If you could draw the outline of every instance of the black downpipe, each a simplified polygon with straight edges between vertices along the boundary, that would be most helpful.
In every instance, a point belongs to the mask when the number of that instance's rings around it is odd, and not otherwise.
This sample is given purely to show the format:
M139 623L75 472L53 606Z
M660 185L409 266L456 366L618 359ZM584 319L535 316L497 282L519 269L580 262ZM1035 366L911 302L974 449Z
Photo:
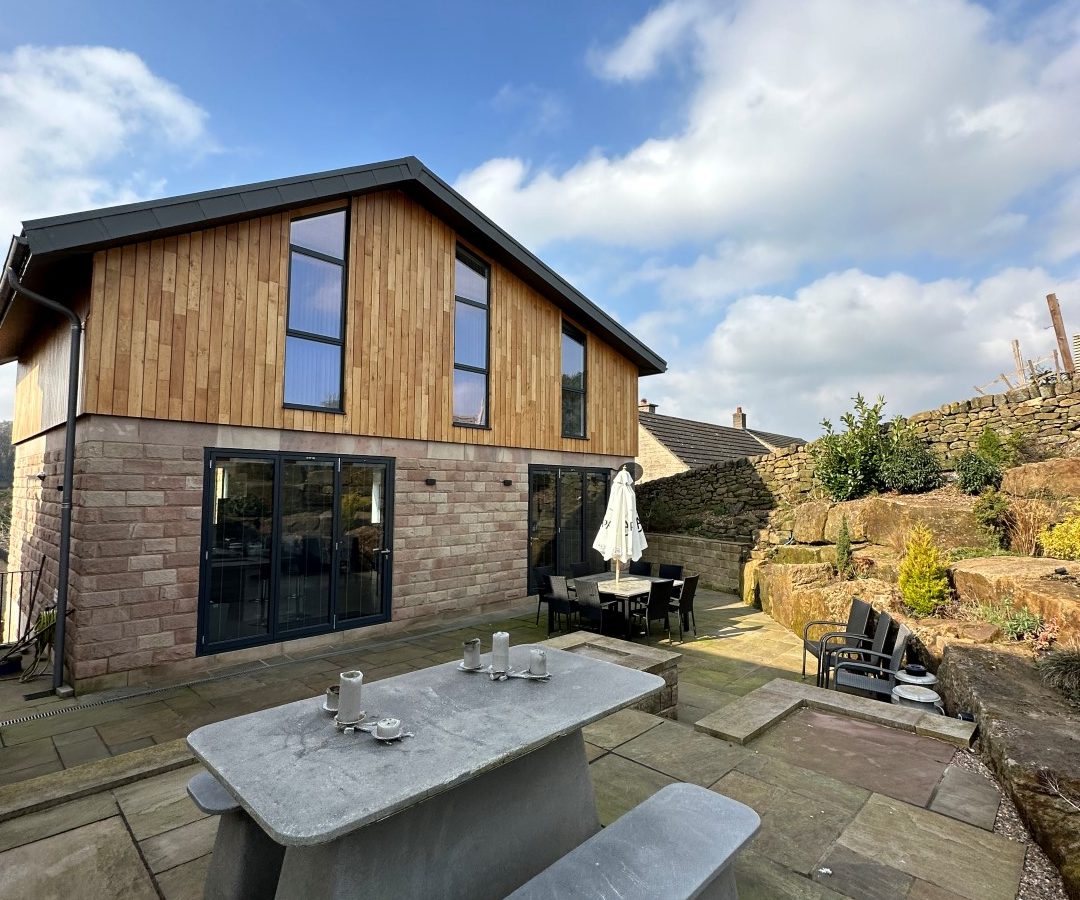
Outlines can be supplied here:
M58 572L58 581L53 670L53 691L59 690L63 684L65 633L68 593L74 460L80 352L84 323L74 311L23 286L10 266L5 272L6 281L13 291L40 305L65 316L71 321L68 396L63 471Z

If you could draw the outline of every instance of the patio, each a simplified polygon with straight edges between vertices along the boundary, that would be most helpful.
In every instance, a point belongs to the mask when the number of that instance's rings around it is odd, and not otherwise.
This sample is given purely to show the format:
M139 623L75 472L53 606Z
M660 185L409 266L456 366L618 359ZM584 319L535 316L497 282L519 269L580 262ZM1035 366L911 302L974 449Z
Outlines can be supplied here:
M625 709L585 729L590 770L602 823L611 822L667 784L682 780L707 787L752 806L763 818L762 831L738 861L740 897L1015 898L1026 848L992 831L1000 816L998 788L976 771L968 752L934 739L809 709L799 710L742 746L692 729L694 723L777 678L799 681L800 643L786 629L730 596L701 590L697 601L698 637L669 647L681 655L677 721ZM0 728L0 775L12 786L0 789L0 865L9 875L0 886L0 896L54 896L78 876L86 897L115 895L178 898L199 897L217 825L199 811L183 792L186 782L199 769L174 742L200 725L317 694L344 668L360 666L371 681L458 658L462 639L507 629L516 645L545 639L531 608L501 619L469 623L323 657L300 659L276 666L250 665L230 676ZM51 784L59 805L19 815L15 811L23 798ZM28 711L7 700L2 715L9 719ZM105 789L94 790L89 772L100 772ZM56 771L95 760L94 764L56 777ZM156 774L154 759L166 760L171 770ZM33 709L53 708L58 701L46 700ZM32 785L17 783L45 775Z

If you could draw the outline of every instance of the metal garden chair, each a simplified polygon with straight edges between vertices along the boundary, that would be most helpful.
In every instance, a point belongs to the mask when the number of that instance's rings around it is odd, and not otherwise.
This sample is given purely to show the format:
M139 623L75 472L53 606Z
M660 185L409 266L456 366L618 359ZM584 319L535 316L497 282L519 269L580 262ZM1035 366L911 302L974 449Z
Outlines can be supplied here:
M834 689L842 692L860 694L889 702L911 633L906 626L900 625L897 631L896 639L891 653L875 653L871 651L861 651L861 656L870 657L871 661L838 660L834 668L833 679Z
M853 598L847 621L823 620L814 620L806 623L803 630L803 644L802 677L806 676L806 660L808 652L818 660L818 680L820 684L820 659L821 637L810 640L809 633L811 628L822 626L843 626L843 630L839 632L828 632L832 634L843 634L851 639L851 645L855 646L859 638L867 637L867 629L871 608L870 604L858 598Z

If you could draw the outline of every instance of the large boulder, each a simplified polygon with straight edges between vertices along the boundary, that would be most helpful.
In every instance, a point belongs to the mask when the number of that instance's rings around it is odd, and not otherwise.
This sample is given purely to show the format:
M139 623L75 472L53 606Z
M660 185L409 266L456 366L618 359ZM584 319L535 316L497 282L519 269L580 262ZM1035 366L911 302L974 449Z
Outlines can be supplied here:
M823 563L821 562L835 563L836 557L836 546L822 545L785 544L775 547L771 552L770 562L786 564Z
M797 506L794 512L793 537L796 542L807 544L818 544L826 542L825 533L826 524L831 504L827 501L810 501Z
M861 542L867 540L864 513L868 501L863 499L833 504L828 511L824 531L824 540L830 543L837 543L842 522L846 518L851 542Z
M1017 466L1005 472L1002 484L1002 490L1011 495L1023 497L1044 496L1080 498L1080 458L1059 458Z
M999 556L963 560L950 565L953 584L960 600L974 605L1009 604L1016 608L1025 608L1038 613L1045 619L1056 619L1059 627L1059 641L1063 643L1080 638L1080 586L1075 578L1080 572L1080 564L1045 558ZM1054 572L1064 567L1069 575L1060 578Z
M898 548L902 547L910 530L920 523L928 527L938 546L944 549L985 545L987 537L974 518L972 511L974 498L948 491L937 491L920 495L889 495L866 499L862 512L866 539L871 543Z

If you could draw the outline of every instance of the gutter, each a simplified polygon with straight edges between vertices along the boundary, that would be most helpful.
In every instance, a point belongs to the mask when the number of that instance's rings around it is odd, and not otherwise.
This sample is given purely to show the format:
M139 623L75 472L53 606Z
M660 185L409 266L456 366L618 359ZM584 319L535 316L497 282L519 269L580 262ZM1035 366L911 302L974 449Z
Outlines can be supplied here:
M63 470L56 615L53 668L53 691L59 695L65 695L64 680L65 639L69 581L73 480L80 352L84 325L80 317L71 309L23 286L12 267L7 265L2 286L12 289L12 295L0 316L0 327L16 295L22 295L28 300L67 317L70 323L69 375ZM13 254L9 252L8 261L12 261Z

